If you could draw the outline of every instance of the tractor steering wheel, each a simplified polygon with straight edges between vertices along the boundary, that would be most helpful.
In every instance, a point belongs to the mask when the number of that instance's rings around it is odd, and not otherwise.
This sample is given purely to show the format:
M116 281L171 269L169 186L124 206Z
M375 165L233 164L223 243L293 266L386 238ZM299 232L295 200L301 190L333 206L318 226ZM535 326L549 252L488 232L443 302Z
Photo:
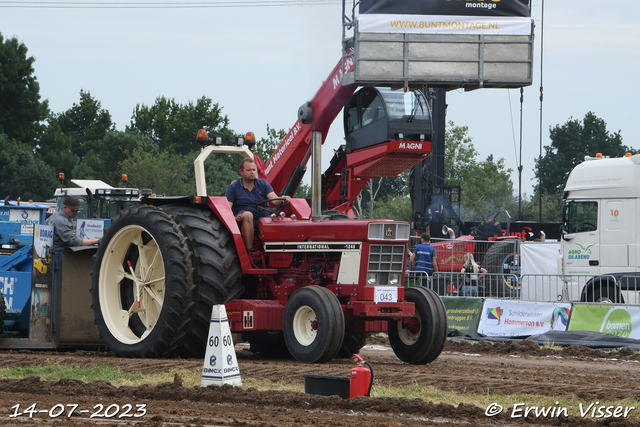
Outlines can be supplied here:
M269 212L271 214L277 213L280 208L287 206L291 202L286 202L286 197L275 197L277 198L268 199L258 202L255 206L257 210ZM273 202L276 201L283 201L282 205L275 207L269 207L269 202Z

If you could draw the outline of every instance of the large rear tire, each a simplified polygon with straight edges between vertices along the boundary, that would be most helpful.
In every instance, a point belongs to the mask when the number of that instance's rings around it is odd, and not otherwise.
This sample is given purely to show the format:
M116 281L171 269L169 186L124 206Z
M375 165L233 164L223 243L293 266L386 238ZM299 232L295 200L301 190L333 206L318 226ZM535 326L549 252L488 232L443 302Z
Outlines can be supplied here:
M242 270L238 259L236 247L232 235L211 211L202 211L190 206L164 206L163 210L172 216L177 223L181 232L187 237L187 242L191 255L191 264L195 270L193 279L197 289L194 295L194 305L191 315L191 321L182 348L182 357L204 358L213 305L224 304L233 299L240 297L245 290L241 280Z
M329 290L323 287L314 285L304 287L295 291L285 306L283 322L283 332L285 341L291 355L297 360L304 363L323 363L335 358L343 342L345 331L344 315L337 297Z
M122 211L112 219L112 223L107 229L97 252L92 277L92 306L99 331L107 346L115 355L123 357L170 357L176 355L178 348L185 336L190 319L189 314L193 304L194 283L189 251L185 238L179 230L177 225L163 210L147 205L137 205Z
M495 243L489 247L485 254L483 262L484 267L491 276L484 279L484 296L513 297L517 297L520 291L519 274L519 257L516 250L516 240L506 240Z
M422 287L414 287L405 290L405 300L415 303L415 316L407 322L390 320L388 329L389 341L394 352L398 358L407 363L414 364L426 364L436 359L442 351L447 337L447 322L446 309L442 301L433 290Z

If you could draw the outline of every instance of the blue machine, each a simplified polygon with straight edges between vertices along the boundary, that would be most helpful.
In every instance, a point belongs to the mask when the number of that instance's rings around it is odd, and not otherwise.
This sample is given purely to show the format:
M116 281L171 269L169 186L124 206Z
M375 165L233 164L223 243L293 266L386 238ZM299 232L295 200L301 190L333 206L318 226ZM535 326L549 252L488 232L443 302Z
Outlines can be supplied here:
M5 301L5 310L4 317L0 322L3 326L2 330L4 334L19 336L24 335L29 328L31 282L33 263L32 255L33 249L33 229L36 224L44 224L47 210L47 206L30 203L7 203L0 201L0 290Z
M44 224L49 206L41 204L0 201L0 298L0 348L23 349L98 348L102 343L95 325L89 290L91 285L92 258L96 250L95 246L53 249L45 245L34 261L34 231L37 224Z

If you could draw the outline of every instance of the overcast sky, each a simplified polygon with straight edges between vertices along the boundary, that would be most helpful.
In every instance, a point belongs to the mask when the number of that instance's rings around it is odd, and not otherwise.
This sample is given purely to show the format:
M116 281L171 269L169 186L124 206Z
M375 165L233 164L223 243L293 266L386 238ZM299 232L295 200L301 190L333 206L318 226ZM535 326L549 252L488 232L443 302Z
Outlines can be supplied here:
M265 135L266 127L289 129L295 123L299 106L311 98L340 58L342 0L298 1L299 5L256 7L243 0L228 3L236 7L194 8L117 8L38 8L34 3L0 1L0 32L5 38L16 37L25 44L35 60L34 66L42 98L49 100L50 109L57 113L66 111L79 101L79 90L87 91L109 111L118 130L124 130L137 103L152 105L157 97L163 95L184 104L206 95L218 103L230 120L230 127L238 133L253 131L258 138ZM533 0L532 7L536 35L533 85L525 89L523 137L523 192L531 194L534 184L534 160L540 152L540 40L544 37L543 79L544 91L542 130L543 145L549 144L549 128L573 118L582 119L589 110L606 121L609 132L620 131L625 145L640 148L640 122L638 115L640 55L640 30L637 3L630 0L607 1L583 0L547 1L544 5L544 34L541 20L542 0ZM512 177L516 191L518 187L520 96L518 89L483 89L471 92L455 91L447 93L447 120L469 127L469 134L482 158L492 154L497 158L505 157L507 167L514 170ZM339 116L330 131L324 148L323 167L327 167L333 151L343 142L342 120ZM30 7L5 7L17 4Z

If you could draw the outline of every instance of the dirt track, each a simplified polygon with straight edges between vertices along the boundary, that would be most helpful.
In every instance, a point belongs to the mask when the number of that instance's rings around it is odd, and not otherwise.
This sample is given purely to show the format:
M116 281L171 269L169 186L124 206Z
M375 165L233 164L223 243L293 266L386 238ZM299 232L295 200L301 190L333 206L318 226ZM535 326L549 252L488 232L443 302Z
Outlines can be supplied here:
M287 426L291 425L342 426L505 425L612 425L620 426L637 425L640 408L630 409L631 416L596 420L590 416L580 417L579 408L568 408L569 417L544 417L512 418L508 407L498 416L488 417L483 408L451 402L447 404L434 404L417 399L361 397L343 400L336 396L329 397L290 392L260 392L254 389L243 390L231 387L183 387L179 376L174 382L156 386L126 387L117 388L104 381L95 381L88 384L72 380L47 382L31 377L23 380L0 379L0 397L2 401L0 424L9 426L42 425L71 426L96 425L120 426L125 425L156 426L188 425L199 426ZM627 399L640 401L640 388L637 377L640 355L627 350L607 354L582 347L572 347L561 352L539 347L531 342L491 345L448 342L442 355L433 363L423 366L406 365L398 360L383 339L377 338L372 347L366 347L360 354L373 365L376 386L427 385L462 394L468 393L514 395L512 403L526 402L526 394L544 395L559 400L576 399L585 405L605 400L624 407ZM2 352L0 358L4 367L26 366L43 363L46 359L61 364L87 365L105 362L129 372L167 372L174 368L201 369L203 360L163 360L114 358L107 353L96 354L88 352L62 353ZM302 373L347 376L352 366L348 360L337 360L323 365L306 365L290 360L270 360L258 358L241 346L236 346L242 379L255 378L303 385ZM68 420L64 415L54 418L47 412L11 418L12 406L19 404L22 411L35 402L36 410L63 409L62 405L75 404L87 413L76 413ZM127 404L133 405L128 417L88 418L98 403L120 415ZM137 418L136 404L145 404L146 414Z

